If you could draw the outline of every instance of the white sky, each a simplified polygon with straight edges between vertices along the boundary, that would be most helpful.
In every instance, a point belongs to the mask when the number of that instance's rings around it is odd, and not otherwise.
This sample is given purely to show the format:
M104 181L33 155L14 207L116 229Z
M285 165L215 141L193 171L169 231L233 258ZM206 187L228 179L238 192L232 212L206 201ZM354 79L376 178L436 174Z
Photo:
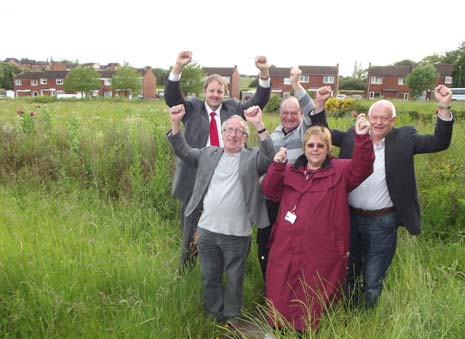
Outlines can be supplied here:
M457 49L465 37L465 0L384 0L293 0L289 1L255 0L216 1L210 0L134 0L130 1L86 0L71 2L67 0L30 0L14 1L8 0L2 3L0 50L0 61L8 57L33 59L38 61L55 60L77 60L81 63L94 62L102 64L127 62L134 67L149 66L168 69L174 62L179 51L191 49L195 61L206 67L237 67L241 74L257 74L253 59L258 55L266 55L270 64L280 67L290 67L294 65L317 65L334 66L339 63L341 76L351 75L356 61L366 68L370 62L374 65L388 65L404 59L419 61L425 56Z

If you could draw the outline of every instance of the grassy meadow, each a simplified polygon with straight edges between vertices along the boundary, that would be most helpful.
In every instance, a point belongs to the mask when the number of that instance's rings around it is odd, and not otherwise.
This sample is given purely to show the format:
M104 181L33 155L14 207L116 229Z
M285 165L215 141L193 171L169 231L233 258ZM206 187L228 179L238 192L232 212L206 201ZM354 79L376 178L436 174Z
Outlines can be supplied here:
M4 338L213 338L231 333L202 312L199 265L181 276L178 272L180 232L176 201L170 195L174 158L166 140L169 123L164 101L101 100L97 101L49 101L16 99L0 101L0 336ZM452 145L446 152L416 156L417 179L423 215L423 234L414 238L401 228L397 251L378 307L368 312L355 311L336 305L324 316L319 333L307 333L304 338L463 338L465 329L465 128L465 104L453 103L456 116ZM271 332L264 319L263 285L254 242L248 264L244 289L244 312L247 319L266 331ZM399 117L396 125L414 124L421 133L433 132L435 104L396 102ZM350 127L353 118L349 115L330 119L331 126L343 129ZM265 123L269 129L278 125L278 114L267 114ZM360 101L359 111L368 108L369 101ZM276 334L276 338L295 338L295 334L290 332L285 336ZM256 135L251 135L251 144L257 143Z

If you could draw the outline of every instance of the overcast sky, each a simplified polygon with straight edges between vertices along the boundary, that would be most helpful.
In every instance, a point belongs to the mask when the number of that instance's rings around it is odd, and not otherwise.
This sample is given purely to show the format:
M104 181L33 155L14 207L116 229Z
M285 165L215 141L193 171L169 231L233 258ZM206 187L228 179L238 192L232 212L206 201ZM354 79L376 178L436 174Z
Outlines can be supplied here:
M420 1L400 0L379 1L375 0L296 0L288 1L254 0L218 1L208 0L133 0L129 1L87 0L76 1L60 0L30 0L14 1L8 0L2 3L0 50L0 61L8 57L33 59L38 61L55 60L77 60L81 63L94 62L102 64L126 62L135 67L170 68L180 50L192 50L194 61L205 67L238 67L240 74L257 74L253 59L258 55L266 55L270 64L280 67L290 67L294 65L310 65L339 66L341 75L351 75L356 61L365 68L369 65L388 65L404 59L419 61L425 56L457 49L465 37L465 0Z

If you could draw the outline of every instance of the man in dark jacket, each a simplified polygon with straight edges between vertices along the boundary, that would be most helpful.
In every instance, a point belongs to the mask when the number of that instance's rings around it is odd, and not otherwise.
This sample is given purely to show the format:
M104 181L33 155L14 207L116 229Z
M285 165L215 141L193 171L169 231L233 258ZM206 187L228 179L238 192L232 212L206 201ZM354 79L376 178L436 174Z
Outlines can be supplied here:
M182 51L178 55L175 63L165 84L165 101L168 106L184 105L186 113L183 118L185 140L190 147L201 148L207 146L223 146L221 124L233 115L243 116L244 110L256 105L263 109L269 99L271 89L270 85L269 66L265 56L257 56L254 63L259 70L259 80L256 94L249 100L243 103L233 97L224 101L224 97L227 92L227 84L223 77L217 74L210 75L206 80L204 86L204 101L197 98L185 98L182 93L180 84L181 74L185 66L192 61L192 51ZM196 175L196 169L177 158L176 167L172 191L174 197L180 201L180 216L182 232L181 257L181 268L185 268L185 264L194 262L196 250L194 243L194 235L197 228L197 223L201 213L200 208L185 218L185 210L191 195Z
M420 231L421 216L416 184L414 161L414 154L439 152L448 148L451 142L453 122L451 107L452 98L450 89L443 85L439 85L434 89L434 94L439 103L437 121L434 134L420 135L413 126L394 127L396 119L396 111L394 106L389 100L379 100L370 107L368 117L375 155L374 173L350 194L351 220L350 256L346 285L346 292L354 305L360 304L366 307L375 307L381 293L384 278L394 256L397 242L397 227L402 225L413 235L418 235ZM346 132L332 129L332 144L341 148L339 158L352 158L354 135L352 128ZM312 117L312 123L327 125L324 113Z

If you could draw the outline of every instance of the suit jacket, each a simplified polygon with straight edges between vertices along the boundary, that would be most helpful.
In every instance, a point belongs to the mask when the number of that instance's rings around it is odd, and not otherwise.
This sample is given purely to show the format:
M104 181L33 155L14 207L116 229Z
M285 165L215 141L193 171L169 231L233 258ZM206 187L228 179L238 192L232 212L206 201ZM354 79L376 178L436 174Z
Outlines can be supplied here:
M414 154L431 153L441 151L447 149L451 142L453 127L453 121L444 121L438 117L437 120L434 134L422 135L418 134L414 126L403 126L398 128L394 128L385 138L385 163L386 181L390 197L396 210L400 225L404 226L411 234L416 235L420 234L421 230L421 213L419 204L414 166ZM331 130L333 145L340 147L340 151L339 158L352 158L354 139L354 132L352 127L347 131ZM312 116L312 123L328 126L324 111L323 113Z
M184 98L181 90L180 81L173 81L167 80L165 87L165 102L169 107L180 104L184 105L186 113L183 119L185 138L190 147L201 148L206 146L209 135L209 117L206 110L204 101L197 98ZM258 86L255 95L249 100L243 103L234 98L224 100L221 107L220 116L221 124L233 115L238 115L243 116L243 111L252 106L257 105L263 108L267 103L270 97L271 87L267 88ZM176 168L173 183L172 194L183 203L187 203L192 191L194 184L195 172L195 168L186 164L178 158L176 162Z
M249 219L259 228L263 228L268 226L269 222L265 200L261 189L260 180L260 176L264 174L272 161L275 153L273 144L269 135L265 140L260 142L259 148L247 148L242 150L240 154L239 171L239 176L247 210ZM183 160L185 164L197 169L192 195L187 206L185 214L186 217L193 213L202 203L213 175L224 149L220 147L211 146L200 149L196 148L191 148L187 143L182 133L178 133L174 135L169 134L168 139L176 156Z

